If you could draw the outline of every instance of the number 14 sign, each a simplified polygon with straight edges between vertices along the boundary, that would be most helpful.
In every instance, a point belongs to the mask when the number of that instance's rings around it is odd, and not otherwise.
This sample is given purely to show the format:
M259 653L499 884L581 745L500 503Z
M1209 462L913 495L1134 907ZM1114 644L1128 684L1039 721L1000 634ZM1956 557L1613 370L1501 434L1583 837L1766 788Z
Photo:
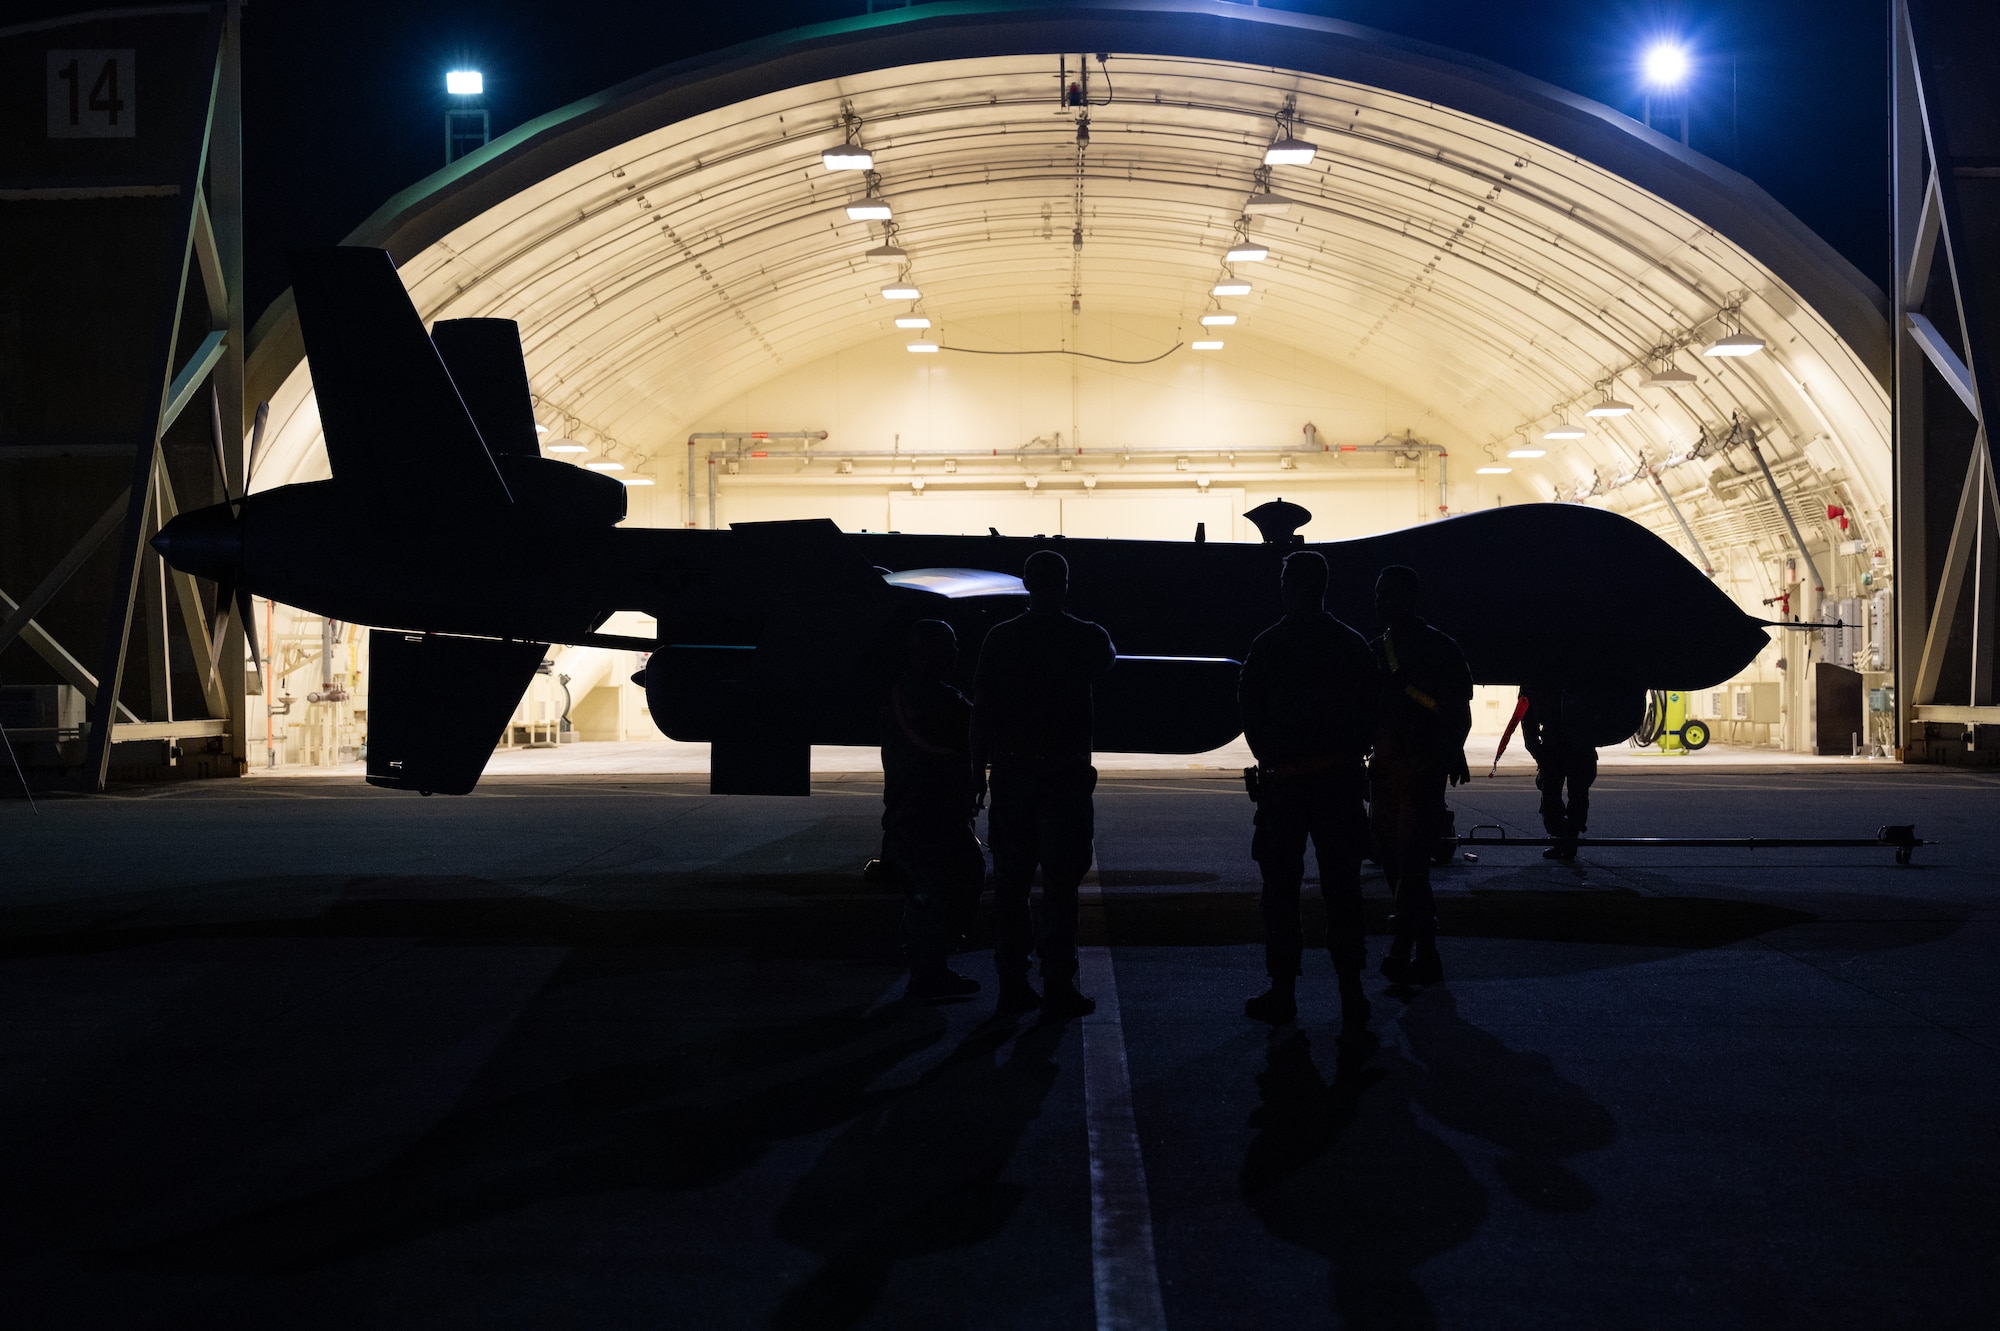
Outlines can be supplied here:
M51 50L47 52L47 132L49 138L101 138L134 137L136 133L134 50Z

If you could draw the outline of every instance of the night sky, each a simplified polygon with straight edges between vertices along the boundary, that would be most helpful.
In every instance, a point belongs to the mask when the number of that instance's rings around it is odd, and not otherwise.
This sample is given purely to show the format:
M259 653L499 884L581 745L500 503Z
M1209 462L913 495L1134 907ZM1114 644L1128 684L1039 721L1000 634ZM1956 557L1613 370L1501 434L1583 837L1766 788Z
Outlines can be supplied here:
M587 4L408 3L404 0L253 0L245 14L247 285L252 319L287 285L284 254L293 246L336 243L395 192L442 166L443 71L464 65L484 72L495 137L525 120L667 63L767 33L863 11L862 0L769 0L732 6L629 1ZM1882 286L1889 261L1886 190L1887 4L1882 0L1715 0L1681 5L1590 0L1292 0L1283 6L1337 17L1478 55L1637 115L1642 100L1636 53L1653 33L1681 34L1697 57L1692 146L1756 180Z

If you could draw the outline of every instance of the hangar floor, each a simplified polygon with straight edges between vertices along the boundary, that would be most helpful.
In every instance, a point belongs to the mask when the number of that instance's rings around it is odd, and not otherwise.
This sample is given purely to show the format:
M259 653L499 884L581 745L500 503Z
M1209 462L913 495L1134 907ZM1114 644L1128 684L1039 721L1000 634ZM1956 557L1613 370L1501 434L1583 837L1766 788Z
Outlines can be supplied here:
M1899 869L1888 852L1602 852L1568 869L1513 850L1441 871L1448 984L1398 997L1370 979L1385 1047L1359 1067L1336 1066L1325 963L1309 966L1301 1027L1272 1035L1237 1006L1259 983L1258 927L1241 789L1219 776L1108 774L1100 789L1099 903L1087 927L1108 949L1120 1020L1053 1028L993 1019L985 1002L927 1009L897 1002L896 903L855 876L875 837L878 786L861 774L825 781L811 801L712 798L685 778L492 779L465 800L413 800L340 779L190 783L99 797L0 802L8 865L0 923L0 1300L14 1326L1092 1327L1092 1138L1104 1082L1084 1077L1087 1040L1124 1054L1167 1325L1195 1327L1992 1326L2000 1315L2000 1065L1993 776L1879 766L1763 775L1614 770L1601 783L1598 831L1847 834L1906 819L1942 842ZM1508 772L1457 799L1461 818L1531 828L1533 789Z

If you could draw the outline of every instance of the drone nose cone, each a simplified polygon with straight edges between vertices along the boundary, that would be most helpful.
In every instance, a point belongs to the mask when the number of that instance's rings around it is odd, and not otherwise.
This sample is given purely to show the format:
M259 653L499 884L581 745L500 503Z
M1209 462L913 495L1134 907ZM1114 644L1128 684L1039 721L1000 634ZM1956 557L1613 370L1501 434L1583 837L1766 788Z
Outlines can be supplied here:
M240 519L224 504L187 512L167 523L151 542L153 549L171 566L183 572L219 583L233 583L239 579L242 565L243 546Z

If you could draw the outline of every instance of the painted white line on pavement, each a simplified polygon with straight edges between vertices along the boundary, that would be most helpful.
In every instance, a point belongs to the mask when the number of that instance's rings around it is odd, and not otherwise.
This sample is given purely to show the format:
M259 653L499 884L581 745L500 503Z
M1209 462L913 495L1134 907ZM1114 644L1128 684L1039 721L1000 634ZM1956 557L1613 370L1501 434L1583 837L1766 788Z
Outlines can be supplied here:
M1116 979L1108 946L1087 946L1079 948L1079 987L1097 1001L1096 1011L1082 1020L1086 1117L1091 1189L1092 1256L1097 1331L1165 1331L1145 1170L1136 1127ZM1079 890L1082 903L1095 906L1103 901L1094 870Z

